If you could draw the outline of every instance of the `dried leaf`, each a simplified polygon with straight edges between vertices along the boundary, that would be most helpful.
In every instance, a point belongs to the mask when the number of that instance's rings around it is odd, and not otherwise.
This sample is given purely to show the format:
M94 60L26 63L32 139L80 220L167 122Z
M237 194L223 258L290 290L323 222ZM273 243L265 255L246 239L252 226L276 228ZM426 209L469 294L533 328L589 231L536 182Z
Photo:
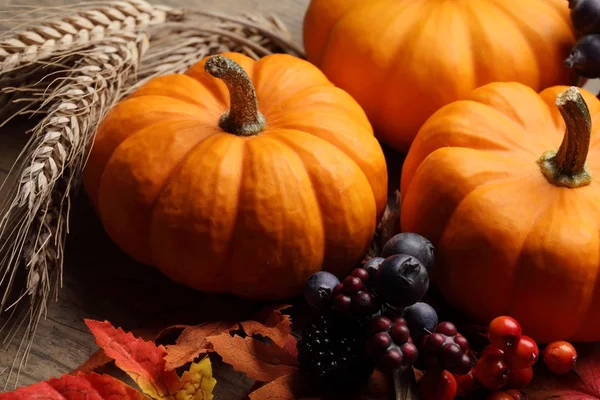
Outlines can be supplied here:
M283 347L286 343L292 331L291 324L291 320L289 316L282 313L281 311L290 307L290 305L280 305L276 306L267 306L258 314L256 320L246 321L240 323L245 333L249 336L261 335L261 336L270 338L277 346Z
M164 357L166 353L164 347L136 338L130 333L126 333L120 328L115 328L107 321L103 322L90 320L85 320L88 327L95 337L97 345L102 348L108 356L114 359L117 366L126 373L136 382L143 392L156 399L166 398L176 393L180 387L180 380L176 372L166 370Z
M213 399L212 392L217 382L213 377L211 364L209 358L205 358L198 363L193 363L188 371L183 374L181 378L181 387L176 396L176 400L209 400Z
M175 344L166 346L165 367L168 370L172 370L193 361L201 354L212 351L210 347L210 343L206 340L208 336L216 336L232 329L232 323L218 321L220 322L210 322L195 326L186 327L177 339Z
M113 359L107 356L105 352L101 349L94 353L81 365L70 373L71 375L75 375L78 373L91 373L99 368L104 366L113 361Z
M33 400L37 399L42 400L89 399L99 400L103 399L118 400L144 400L148 398L138 391L122 382L108 375L90 374L84 374L80 373L76 375L65 375L59 378L55 378L28 386L19 388L12 392L8 392L0 394L0 400Z
M580 354L575 368L567 373L563 374L555 374L551 373L542 365L537 365L533 381L522 390L527 395L530 400L562 399L563 400L596 400L600 398L600 349L596 348L590 354L583 356Z
M269 345L251 337L247 337L243 338L237 335L232 336L228 333L224 333L220 335L206 338L212 345L215 351L222 357L224 362L230 364L237 371L245 373L249 378L264 382L269 382L281 377L292 373L297 370L297 358L285 348L273 344Z
M293 372L293 373L279 377L249 394L250 400L296 400L297 396L296 396L298 380L298 372Z

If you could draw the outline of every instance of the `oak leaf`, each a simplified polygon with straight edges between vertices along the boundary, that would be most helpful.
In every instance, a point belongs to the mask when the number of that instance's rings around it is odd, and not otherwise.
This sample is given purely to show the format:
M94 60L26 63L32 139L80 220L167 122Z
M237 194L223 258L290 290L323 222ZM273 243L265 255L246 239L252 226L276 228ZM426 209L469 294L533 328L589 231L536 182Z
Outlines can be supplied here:
M60 400L80 398L87 399L134 400L144 400L149 398L140 392L115 378L107 375L101 375L93 373L89 374L79 373L75 375L64 375L59 378L55 378L28 386L19 388L12 392L8 392L0 394L0 399L5 400Z
M185 328L177 339L174 345L166 345L165 368L168 370L172 370L191 362L202 354L212 351L210 344L207 340L207 336L215 336L237 327L231 323L219 321L217 322L210 322L194 326L190 326Z
M217 336L212 336L207 338L215 350L222 358L224 362L231 365L236 371L245 373L249 378L264 382L269 382L297 371L297 360L295 356L288 351L288 346L284 347L277 346L276 344L268 344L251 337L242 337L236 334L232 336L228 331ZM290 335L291 340L296 341Z
M572 400L595 400L600 399L600 350L597 346L591 353L584 356L580 354L574 369L564 374L555 374L551 373L542 365L537 365L533 381L522 390L527 395L530 400L542 400L551 399Z

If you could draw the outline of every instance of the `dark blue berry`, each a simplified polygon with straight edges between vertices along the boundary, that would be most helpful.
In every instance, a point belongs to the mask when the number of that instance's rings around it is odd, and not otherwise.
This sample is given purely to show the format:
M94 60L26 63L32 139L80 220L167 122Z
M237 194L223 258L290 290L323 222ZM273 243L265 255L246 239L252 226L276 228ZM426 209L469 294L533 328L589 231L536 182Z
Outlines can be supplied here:
M569 8L571 9L570 14L573 25L576 31L581 34L587 34L600 33L600 1L596 0L568 0Z
M434 255L435 251L434 247L430 241L422 236L415 233L406 232L395 235L387 241L382 250L381 257L387 258L393 255L406 254L414 257L424 265L428 272L431 272L434 264Z
M319 271L310 276L307 281L304 292L304 297L308 304L313 307L318 309L323 307L330 300L334 289L340 282L336 276L326 271Z
M377 274L377 288L384 301L395 307L406 307L416 303L425 295L429 287L429 275L427 270L419 260L412 256L404 254L389 256L381 265Z
M368 272L369 276L368 284L372 287L375 283L376 279L376 275L380 265L385 259L386 258L380 257L375 257L370 259L363 265L363 269L364 269Z
M419 302L407 307L403 310L402 314L406 321L411 333L411 337L416 340L426 334L434 331L438 324L438 316L434 308L428 304L423 302Z

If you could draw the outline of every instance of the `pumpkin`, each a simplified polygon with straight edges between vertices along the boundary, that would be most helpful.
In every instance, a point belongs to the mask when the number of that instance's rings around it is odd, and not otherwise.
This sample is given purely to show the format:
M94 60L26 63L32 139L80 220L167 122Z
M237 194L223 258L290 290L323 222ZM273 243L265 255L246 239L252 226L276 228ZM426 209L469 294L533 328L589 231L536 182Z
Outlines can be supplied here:
M520 322L526 334L543 343L555 340L600 341L600 102L590 92L573 87L558 86L545 89L539 94L523 84L498 82L486 85L473 91L465 100L453 102L437 111L421 128L406 158L401 177L401 229L418 233L430 239L437 251L432 280L445 300L469 317L486 324L497 315L510 315Z
M516 81L527 85L538 91L550 86L575 82L575 76L563 63L575 41L567 0L465 0L457 1L435 0L311 0L304 21L303 33L307 59L319 67L338 86L349 92L362 106L374 127L377 137L388 146L400 152L407 151L419 128L431 114L445 104L464 98L475 88L496 81Z
M361 107L344 90L335 87L313 64L290 55L268 55L257 62L239 53L224 53L200 61L186 72L152 79L113 108L101 122L85 170L85 184L91 200L108 234L119 247L133 259L156 268L172 280L202 291L229 294L251 299L280 299L298 294L309 275L322 269L341 275L348 272L367 250L387 201L387 170L383 152Z

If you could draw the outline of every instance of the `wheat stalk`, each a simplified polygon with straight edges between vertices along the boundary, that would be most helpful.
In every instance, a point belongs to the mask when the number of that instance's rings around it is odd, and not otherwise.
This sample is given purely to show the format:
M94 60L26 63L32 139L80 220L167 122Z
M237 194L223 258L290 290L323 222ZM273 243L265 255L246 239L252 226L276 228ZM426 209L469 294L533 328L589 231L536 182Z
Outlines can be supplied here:
M44 117L31 132L31 137L4 184L11 188L5 203L0 210L0 290L4 293L0 298L0 313L10 312L6 325L0 330L5 333L5 343L10 343L21 329L25 328L11 372L18 366L15 382L16 387L21 367L26 363L38 323L46 311L49 299L57 295L61 284L64 244L68 230L69 212L72 196L80 186L81 173L98 123L113 104L155 76L182 72L206 55L229 51L238 51L256 59L274 52L286 52L302 57L302 52L291 40L289 32L277 18L247 15L234 17L197 10L176 10L161 6L152 6L141 0L122 0L105 5L90 3L83 9L80 5L48 11L40 19L27 13L13 21L25 23L0 36L0 106L8 104L13 107L4 119L0 114L0 126L15 115L31 114ZM25 312L17 313L17 305L26 300L28 307L19 307ZM26 276L24 284L18 281L17 275L24 272Z

